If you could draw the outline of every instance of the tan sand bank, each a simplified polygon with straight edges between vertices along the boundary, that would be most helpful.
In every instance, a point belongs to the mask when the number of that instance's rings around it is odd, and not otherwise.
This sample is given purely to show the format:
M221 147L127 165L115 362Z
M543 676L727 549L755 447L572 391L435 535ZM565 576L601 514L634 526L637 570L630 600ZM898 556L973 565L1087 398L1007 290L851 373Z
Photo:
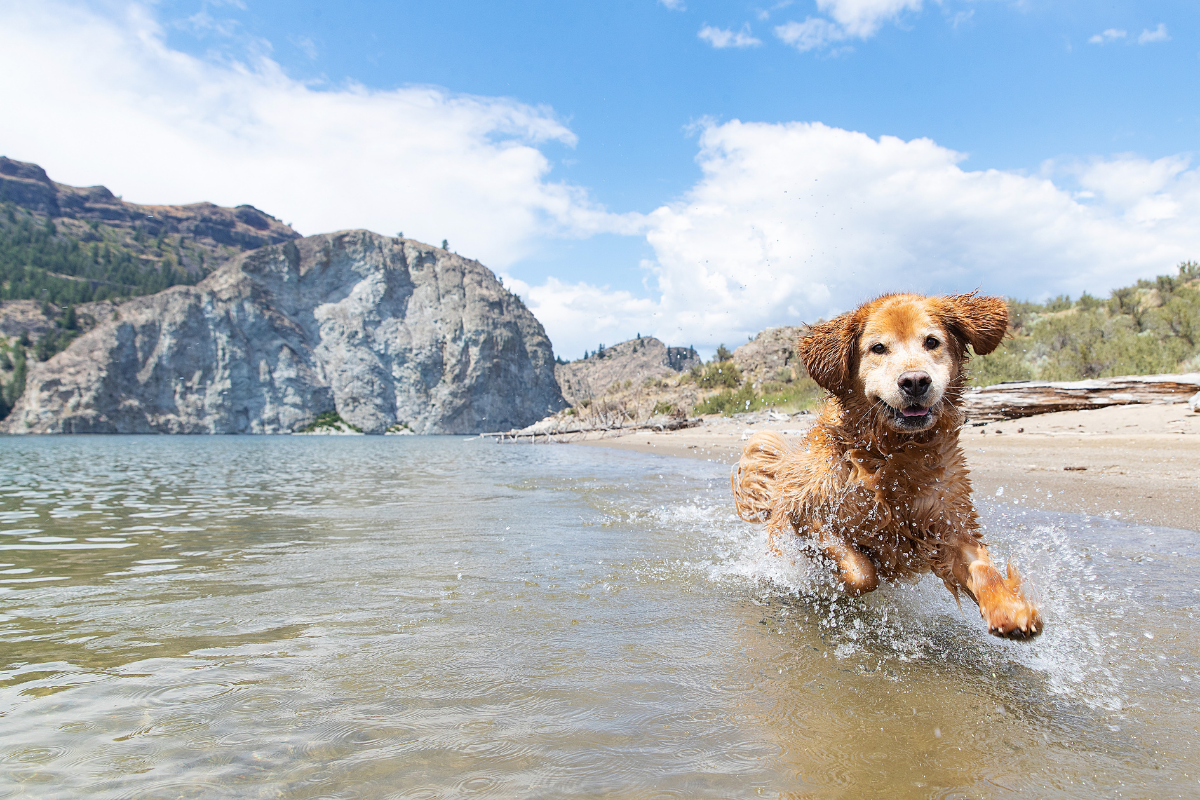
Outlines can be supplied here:
M1039 509L1100 515L1135 522L1200 531L1200 414L1190 412L1186 404L1125 406L1083 411L1062 412L965 428L961 442L971 467L977 496ZM745 442L755 431L768 429L799 435L812 423L812 415L773 419L761 413L737 418L709 417L701 427L662 433L641 432L624 436L586 439L578 444L612 447L673 456L700 458L731 464L735 463Z

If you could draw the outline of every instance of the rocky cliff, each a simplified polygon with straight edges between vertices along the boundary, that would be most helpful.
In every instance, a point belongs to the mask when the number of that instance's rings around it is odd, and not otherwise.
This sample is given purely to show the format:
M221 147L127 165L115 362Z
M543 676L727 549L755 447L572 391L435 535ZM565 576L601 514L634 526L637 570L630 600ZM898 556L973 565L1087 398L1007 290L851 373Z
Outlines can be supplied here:
M773 381L784 382L806 378L807 372L796 356L796 344L808 328L801 326L785 326L765 329L749 342L737 348L732 355L733 362L740 370L743 380L759 385Z
M540 323L483 265L414 241L351 230L290 241L242 254L195 286L176 286L155 295L131 299L56 357L31 367L24 392L0 430L12 433L89 432L126 433L288 433L329 410L368 433L381 433L398 424L420 433L465 433L525 426L566 406L554 376L553 351Z

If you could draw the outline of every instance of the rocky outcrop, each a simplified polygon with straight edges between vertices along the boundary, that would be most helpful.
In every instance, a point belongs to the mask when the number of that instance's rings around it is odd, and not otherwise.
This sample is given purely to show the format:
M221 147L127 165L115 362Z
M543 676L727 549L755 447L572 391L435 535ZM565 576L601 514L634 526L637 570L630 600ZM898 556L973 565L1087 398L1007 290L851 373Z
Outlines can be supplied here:
M623 389L642 385L646 380L672 376L701 363L694 350L688 348L668 347L655 337L639 337L599 351L581 360L557 365L556 375L564 396L571 404L618 392Z
M807 329L803 327L785 326L765 329L751 341L737 348L733 354L733 361L741 372L744 381L750 381L752 385L774 381L783 382L805 377L808 373L796 357L796 342Z
M179 206L134 204L120 199L103 186L73 187L53 182L39 165L0 157L0 203L9 203L55 221L63 233L84 243L114 241L150 259L160 255L162 241L168 240L169 248L186 244L187 250L179 253L180 265L193 271L218 267L238 253L297 238L301 235L275 218L249 205L225 208L207 202ZM152 240L159 248L150 247Z
M336 411L347 423L374 434L402 424L417 433L465 433L523 427L565 407L555 378L552 348L540 324L517 297L506 290L482 264L415 241L351 230L290 241L241 255L197 285L174 287L155 295L130 299L56 357L31 368L23 395L0 428L9 433L93 432L122 433L286 433L312 422L321 412Z
M25 334L35 342L45 334L57 330L57 322L61 317L63 309L32 300L9 300L0 302L0 337L15 338ZM110 301L99 301L81 304L75 308L79 323L83 330L88 330L95 326L97 320L108 318L118 307L117 303Z

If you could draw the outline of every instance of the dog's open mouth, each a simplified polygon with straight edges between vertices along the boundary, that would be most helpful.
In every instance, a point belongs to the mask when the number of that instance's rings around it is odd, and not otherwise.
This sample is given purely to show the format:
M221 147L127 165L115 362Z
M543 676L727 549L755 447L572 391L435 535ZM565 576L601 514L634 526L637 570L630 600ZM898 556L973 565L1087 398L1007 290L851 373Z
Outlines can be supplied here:
M931 407L914 405L898 409L892 408L897 423L900 427L917 429L927 427L932 421L932 411Z

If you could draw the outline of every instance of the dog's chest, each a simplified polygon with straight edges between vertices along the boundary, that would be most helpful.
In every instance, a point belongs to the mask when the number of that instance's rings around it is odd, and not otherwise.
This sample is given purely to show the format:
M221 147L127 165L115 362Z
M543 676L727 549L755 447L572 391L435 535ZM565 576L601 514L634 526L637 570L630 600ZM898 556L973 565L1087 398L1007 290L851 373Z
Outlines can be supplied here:
M852 450L846 454L851 466L847 498L853 505L872 510L871 517L887 524L924 527L933 519L944 516L948 509L958 506L957 499L969 492L963 480L963 472L954 458L947 459L933 453L904 454L900 457L871 454Z

